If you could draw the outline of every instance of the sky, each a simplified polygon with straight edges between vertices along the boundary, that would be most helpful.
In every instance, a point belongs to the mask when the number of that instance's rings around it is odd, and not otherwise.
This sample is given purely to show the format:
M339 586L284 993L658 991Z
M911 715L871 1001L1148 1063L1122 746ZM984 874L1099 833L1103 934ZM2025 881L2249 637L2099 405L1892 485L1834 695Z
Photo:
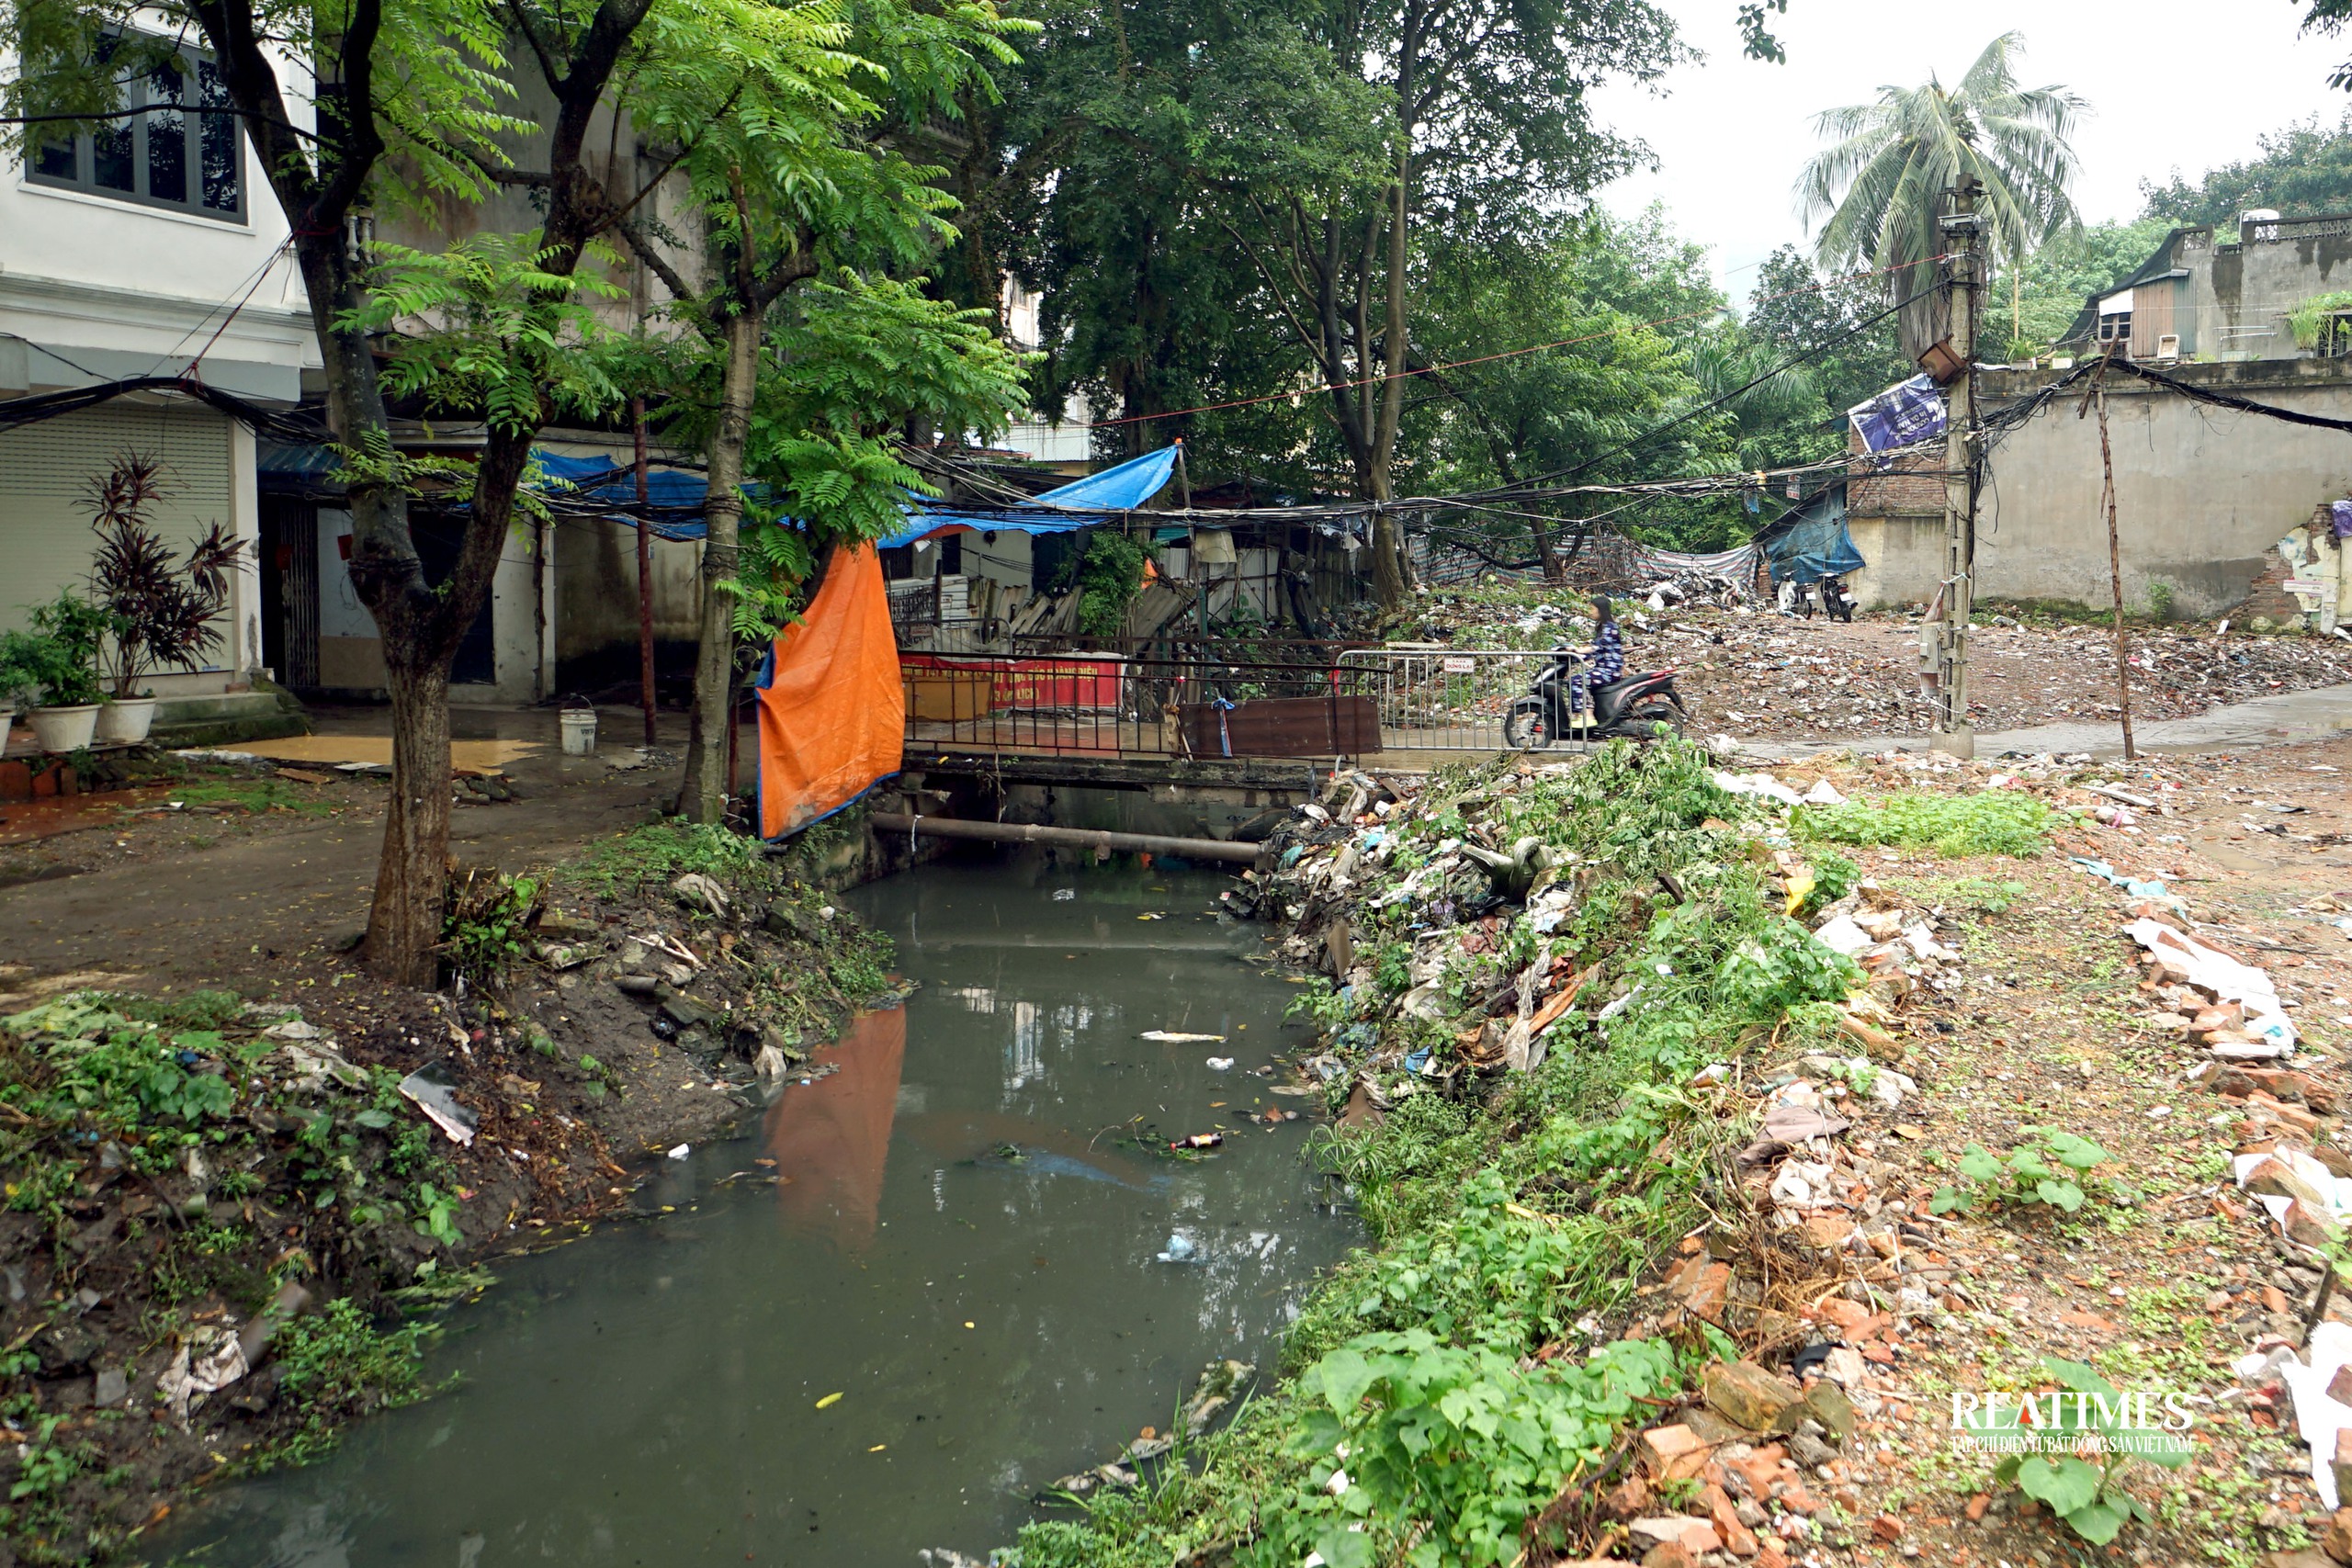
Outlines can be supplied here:
M1736 0L1658 0L1706 59L1671 70L1655 90L1612 84L1595 95L1601 121L1648 143L1659 165L1606 186L1602 203L1623 215L1663 202L1677 232L1709 247L1718 279L1736 301L1747 299L1758 263L1779 245L1806 239L1792 197L1798 171L1820 145L1809 122L1822 109L1875 99L1880 85L1957 81L1990 39L2010 29L2024 35L2019 80L2027 86L2064 85L2090 104L2074 142L2082 172L2074 194L2086 222L2137 217L2142 178L2163 183L2176 166L2188 175L2256 154L2257 136L2317 113L2331 123L2352 106L2352 96L2326 86L2331 69L2352 53L2352 36L2298 38L2304 4L2274 0L1976 0L1959 23L1943 23L1930 8L1852 0L1793 0L1773 25L1790 57L1784 65L1746 59L1736 28Z

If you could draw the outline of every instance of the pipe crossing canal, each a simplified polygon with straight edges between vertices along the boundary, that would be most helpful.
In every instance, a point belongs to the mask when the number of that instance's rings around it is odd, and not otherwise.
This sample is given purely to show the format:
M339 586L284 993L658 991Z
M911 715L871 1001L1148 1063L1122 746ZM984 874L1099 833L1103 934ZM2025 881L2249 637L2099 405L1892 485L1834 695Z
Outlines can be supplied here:
M1250 1112L1300 1106L1248 1072L1312 1037L1281 1016L1296 989L1241 963L1262 933L1204 911L1227 880L1120 862L1054 866L1034 852L1015 863L933 865L859 889L844 900L898 941L899 970L918 986L904 1008L866 1014L815 1062L833 1074L791 1087L738 1137L666 1162L639 1197L646 1216L533 1257L493 1263L499 1284L449 1317L427 1373L449 1388L424 1403L357 1424L322 1463L218 1486L146 1544L155 1559L235 1568L715 1567L752 1562L848 1568L919 1568L922 1548L978 1555L1010 1541L1052 1481L1111 1459L1147 1426L1164 1431L1208 1361L1231 1356L1272 1369L1280 1333L1317 1276L1357 1237L1304 1156L1309 1117L1265 1128ZM1227 1137L1214 1158L1170 1158L1163 1141L1223 1126ZM1226 1035L1224 1044L1148 1043L1152 1030ZM1150 1124L1160 1152L1124 1131Z

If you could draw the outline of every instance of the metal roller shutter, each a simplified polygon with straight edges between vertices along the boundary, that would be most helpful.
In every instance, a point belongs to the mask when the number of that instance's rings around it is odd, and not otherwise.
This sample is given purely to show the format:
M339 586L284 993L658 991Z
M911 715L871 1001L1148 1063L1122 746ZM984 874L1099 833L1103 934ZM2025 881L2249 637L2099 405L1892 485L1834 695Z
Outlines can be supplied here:
M70 586L85 592L94 542L84 494L119 456L134 453L161 459L166 492L152 514L161 536L176 548L201 534L215 521L233 527L231 425L226 418L208 409L117 402L0 433L0 628L25 626L28 609Z

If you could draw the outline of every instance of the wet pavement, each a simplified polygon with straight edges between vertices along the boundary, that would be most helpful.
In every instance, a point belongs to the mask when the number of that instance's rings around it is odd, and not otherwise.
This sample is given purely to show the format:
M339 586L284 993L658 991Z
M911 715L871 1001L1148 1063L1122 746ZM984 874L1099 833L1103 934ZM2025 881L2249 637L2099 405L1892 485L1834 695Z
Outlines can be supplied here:
M1304 1290L1356 1236L1303 1157L1306 1119L1265 1129L1249 1112L1289 1106L1246 1071L1312 1035L1280 1017L1295 990L1238 962L1257 936L1200 914L1225 879L1125 863L1057 867L1038 859L1004 866L940 864L861 890L847 900L899 940L901 970L920 987L904 1009L866 1015L817 1061L839 1071L786 1093L742 1137L666 1164L642 1196L658 1214L498 1269L499 1287L454 1316L429 1371L458 1384L435 1400L361 1424L325 1463L218 1489L153 1547L215 1564L307 1568L435 1563L788 1564L913 1568L923 1547L980 1554L1011 1540L1040 1488L1112 1456L1146 1426L1165 1429L1206 1361L1231 1355L1266 1364ZM1215 1158L1173 1160L1138 1132L1148 1122L1160 1140L1224 1126L1227 1141ZM1145 1030L1225 1034L1221 1044L1147 1043Z

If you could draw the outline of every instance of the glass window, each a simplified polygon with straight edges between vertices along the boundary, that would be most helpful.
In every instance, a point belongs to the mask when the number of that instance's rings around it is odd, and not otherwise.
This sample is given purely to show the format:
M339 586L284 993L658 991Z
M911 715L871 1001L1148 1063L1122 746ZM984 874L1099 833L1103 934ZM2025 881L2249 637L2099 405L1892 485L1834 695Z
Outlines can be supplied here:
M241 166L243 141L221 74L212 62L187 51L157 60L152 52L141 62L146 69L121 82L121 107L144 110L100 124L86 133L44 141L28 155L28 176L33 183L88 190L146 204L242 221L244 215Z

